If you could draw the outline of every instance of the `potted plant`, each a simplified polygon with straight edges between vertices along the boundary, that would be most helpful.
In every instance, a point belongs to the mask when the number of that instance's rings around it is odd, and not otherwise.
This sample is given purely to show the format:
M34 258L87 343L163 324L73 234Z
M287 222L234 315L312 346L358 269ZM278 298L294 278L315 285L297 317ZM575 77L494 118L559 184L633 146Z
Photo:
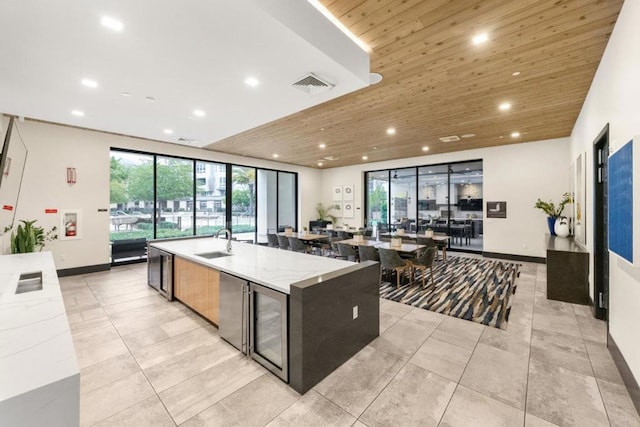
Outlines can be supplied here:
M559 217L561 218L562 213L566 204L573 203L573 198L571 193L565 192L561 201L557 206L551 201L544 201L539 198L533 207L540 209L547 214L547 222L549 230L551 235L556 235L555 228L555 224Z
M309 232L308 233L308 229L305 225L305 227L303 227L303 236L308 236Z
M393 234L391 237L391 246L394 247L400 247L402 244L402 238L396 234Z
M57 239L57 227L54 226L53 228L46 232L43 227L36 226L34 225L37 220L28 221L24 220L21 220L22 224L19 224L16 230L11 232L11 253L15 254L20 253L25 253L36 252L36 248L40 252L47 242Z
M431 228L427 228L425 231L425 237L432 238L434 234L433 230Z
M364 239L363 233L361 231L357 231L353 233L353 238L355 242L362 242Z
M332 210L336 209L337 205L332 205L326 206L320 202L315 207L317 215L317 219L313 225L322 228L327 227L325 228L329 229L333 228L328 225L334 225L337 220L336 216L330 213Z
M284 231L286 236L291 236L293 232L293 228L290 226L285 226Z

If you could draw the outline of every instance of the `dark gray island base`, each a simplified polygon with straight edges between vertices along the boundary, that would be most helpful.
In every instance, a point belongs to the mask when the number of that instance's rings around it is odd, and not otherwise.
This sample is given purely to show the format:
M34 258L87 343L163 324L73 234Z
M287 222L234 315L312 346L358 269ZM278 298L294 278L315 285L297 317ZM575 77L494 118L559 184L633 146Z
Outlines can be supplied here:
M170 241L154 241L149 244L149 252L161 251L166 254L163 262L149 263L149 285L155 287L170 300L176 299L219 327L220 337L285 381L298 393L305 393L373 340L379 336L379 263L370 261L358 263L231 241L231 251L227 251L225 240L201 238Z
M316 278L292 284L290 289L289 312L289 385L300 393L305 393L343 363L354 355L379 335L379 266L377 262L368 261L322 276L321 282Z

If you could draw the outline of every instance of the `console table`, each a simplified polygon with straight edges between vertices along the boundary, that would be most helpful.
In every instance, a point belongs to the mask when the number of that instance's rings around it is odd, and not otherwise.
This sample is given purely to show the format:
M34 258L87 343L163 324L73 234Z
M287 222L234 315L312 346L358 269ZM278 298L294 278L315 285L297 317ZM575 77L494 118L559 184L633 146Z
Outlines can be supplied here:
M547 298L549 299L585 305L589 305L589 290L588 286L589 268L589 253L571 237L563 238L546 234L547 255L546 259L547 271Z

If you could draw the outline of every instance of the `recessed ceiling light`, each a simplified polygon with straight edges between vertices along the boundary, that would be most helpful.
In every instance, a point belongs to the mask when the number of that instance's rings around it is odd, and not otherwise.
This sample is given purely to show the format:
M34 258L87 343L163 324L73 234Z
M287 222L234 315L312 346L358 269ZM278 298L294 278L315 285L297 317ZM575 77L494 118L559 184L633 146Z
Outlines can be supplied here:
M369 77L370 83L369 81L370 85L373 85L378 83L382 81L383 77L382 74L378 73L370 73Z
M259 80L254 77L250 77L246 79L245 79L244 83L249 86L251 87L255 87L259 85Z
M319 143L319 148L322 149L326 148L326 144L322 143L320 145Z
M193 115L197 117L203 117L205 116L205 112L204 111L199 109L195 109L194 111L193 109Z
M127 97L131 96L129 92L121 92L121 94L122 96Z
M366 156L362 156L362 160L368 160L368 156L364 155Z
M512 76L519 76L521 73L518 71L516 71L512 73Z
M147 96L145 99L146 101L151 103L155 102L155 98L150 96Z
M472 38L473 44L477 45L480 44L487 42L489 39L489 37L487 33L480 33L482 34L478 34Z
M512 132L511 135L512 138L516 138L520 137L520 133L516 131L514 132Z
M71 114L78 117L83 117L85 115L83 111L77 110L73 110L72 109Z
M164 129L163 132L164 134L168 134L169 135L173 134L173 130L171 129Z
M95 81L90 79L86 79L86 78L81 80L81 84L87 87L92 88L96 88L98 85L99 84Z
M119 32L123 30L124 26L122 22L113 18L107 16L103 16L101 19L101 23L103 26L108 28L114 31L118 31Z
M423 152L429 151L429 147L427 146L423 146L422 149Z
M471 170L469 168L465 168L466 171Z
M272 156L274 157L272 158L277 158L280 156L276 153L275 152Z
M461 138L471 138L476 136L476 134L470 133L469 134L465 134L461 135Z
M396 133L396 129L392 127L391 127L387 129L386 132L389 135L394 135Z
M321 167L323 166L323 163L322 162L318 162L317 165Z
M507 111L511 109L511 103L507 102L502 102L504 103L499 104L499 109L502 111Z

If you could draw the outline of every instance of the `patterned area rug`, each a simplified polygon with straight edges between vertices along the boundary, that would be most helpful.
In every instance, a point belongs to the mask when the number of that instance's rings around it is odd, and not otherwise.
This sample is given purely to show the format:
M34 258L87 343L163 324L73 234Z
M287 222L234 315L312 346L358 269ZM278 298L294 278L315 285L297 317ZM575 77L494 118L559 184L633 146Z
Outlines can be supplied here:
M387 299L498 328L506 329L511 303L511 296L515 291L515 281L519 274L521 265L502 261L450 256L446 262L435 262L433 271L434 285L431 284L429 272L427 269L425 280L426 288L422 290L422 282L419 269L414 282L409 285L402 285L397 290L394 278L393 283L382 281L380 288L380 297Z

